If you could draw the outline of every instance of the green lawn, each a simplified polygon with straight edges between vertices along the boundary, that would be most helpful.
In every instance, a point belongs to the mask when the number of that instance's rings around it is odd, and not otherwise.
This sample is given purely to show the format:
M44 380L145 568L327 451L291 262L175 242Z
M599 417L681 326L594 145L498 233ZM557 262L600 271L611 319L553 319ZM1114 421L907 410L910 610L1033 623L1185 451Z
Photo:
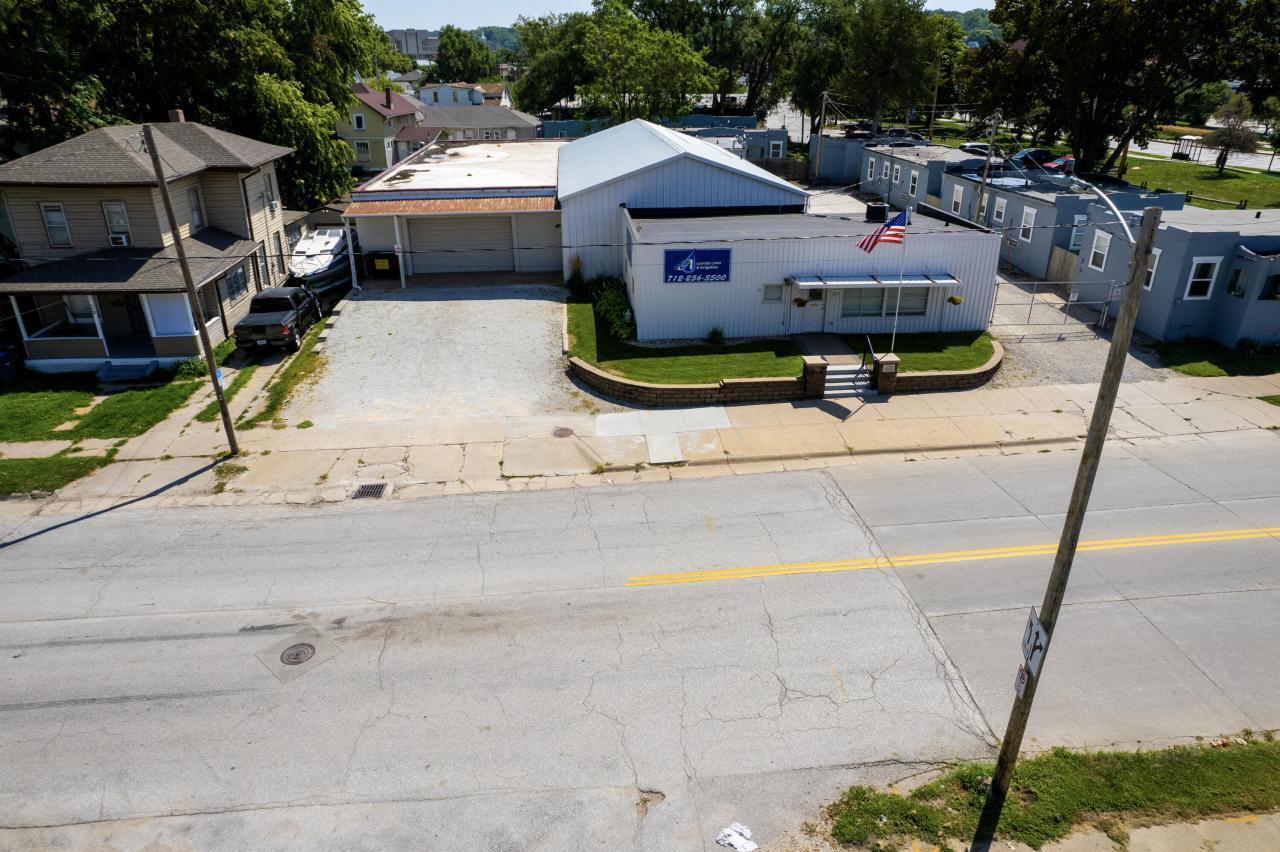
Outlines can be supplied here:
M275 428L285 428L279 414L296 389L308 382L316 380L323 369L325 361L323 355L314 350L325 324L317 322L305 335L300 349L276 374L265 388L266 398L261 410L237 424L241 428L249 429L270 421Z
M52 457L28 459L0 459L0 495L38 491L53 492L111 462L109 458L85 456L58 455Z
M74 410L91 403L92 393L87 387L50 377L29 379L18 385L0 392L0 441L33 441L66 437L64 433L53 433L55 427L74 418Z
M982 366L991 358L994 348L991 337L984 332L898 334L894 353L901 359L900 372L944 371L956 371L974 369ZM890 335L872 335L872 346L879 356L890 351ZM845 340L855 352L861 352L864 347L864 335L844 335Z
M1165 366L1190 376L1205 377L1248 375L1267 375L1280 372L1280 353L1253 355L1245 355L1208 340L1183 340L1155 343L1153 347Z
M89 411L67 435L76 438L127 438L143 434L166 417L190 398L201 383L194 381L173 381L167 384L151 388L130 389L113 393Z
M1273 405L1280 406L1280 395L1269 395L1260 397L1258 398L1265 402Z
M243 387L252 377L259 365L250 363L240 369L230 383L224 389L224 396L228 403L234 398ZM216 398L196 415L195 420L202 422L212 422L220 418L220 409Z
M703 384L731 378L792 377L800 375L804 360L789 339L763 340L722 346L698 345L664 348L634 346L614 339L602 325L597 324L590 303L570 302L568 306L568 324L571 354L606 371L637 381L659 384Z
M1224 209L1223 205L1195 201L1194 195L1201 195L1233 202L1246 200L1250 209L1280 207L1280 173L1270 174L1228 168L1221 177L1212 165L1169 160L1140 158L1130 155L1125 179L1136 184L1146 183L1150 189L1159 188L1194 193L1192 203L1209 208Z
M1068 835L1074 826L1091 823L1123 846L1129 824L1160 824L1244 812L1268 812L1280 808L1280 742L1250 742L1219 747L1180 747L1155 751L1078 753L1060 749L1018 763L998 829L998 839L1020 841L1036 848ZM834 838L841 843L863 845L909 837L934 845L949 837L966 842L972 837L993 767L989 763L960 767L904 796L855 785L828 808Z

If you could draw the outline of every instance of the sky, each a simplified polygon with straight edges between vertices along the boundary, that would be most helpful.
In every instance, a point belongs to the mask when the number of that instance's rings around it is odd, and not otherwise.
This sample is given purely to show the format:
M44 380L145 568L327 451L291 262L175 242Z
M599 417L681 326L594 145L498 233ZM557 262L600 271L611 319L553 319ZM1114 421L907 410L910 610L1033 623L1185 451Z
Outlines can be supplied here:
M408 28L435 30L448 23L466 29L489 25L510 26L518 16L535 17L549 13L587 10L591 8L591 0L472 0L462 6L444 11L444 4L427 6L418 0L363 0L364 7L374 15L379 25L385 29ZM933 9L954 9L991 8L994 0L928 0L927 7Z

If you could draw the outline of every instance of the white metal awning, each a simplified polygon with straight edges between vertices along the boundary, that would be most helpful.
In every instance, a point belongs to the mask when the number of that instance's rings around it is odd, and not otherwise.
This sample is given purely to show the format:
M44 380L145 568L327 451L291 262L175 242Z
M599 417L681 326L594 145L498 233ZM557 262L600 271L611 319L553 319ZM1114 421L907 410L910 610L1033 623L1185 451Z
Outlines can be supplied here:
M900 277L895 275L859 276L794 276L787 279L788 283L802 289L837 289L919 287L956 287L961 285L960 281L953 276L944 274L935 275L909 274Z

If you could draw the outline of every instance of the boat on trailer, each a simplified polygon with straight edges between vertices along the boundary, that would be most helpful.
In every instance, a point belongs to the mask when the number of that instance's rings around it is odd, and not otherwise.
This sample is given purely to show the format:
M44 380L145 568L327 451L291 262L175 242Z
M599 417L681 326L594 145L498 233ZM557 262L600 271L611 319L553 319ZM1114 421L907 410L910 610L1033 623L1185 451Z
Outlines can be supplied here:
M294 248L288 264L289 273L297 284L315 285L325 283L350 274L349 262L346 253L345 229L340 227L321 227L301 238Z

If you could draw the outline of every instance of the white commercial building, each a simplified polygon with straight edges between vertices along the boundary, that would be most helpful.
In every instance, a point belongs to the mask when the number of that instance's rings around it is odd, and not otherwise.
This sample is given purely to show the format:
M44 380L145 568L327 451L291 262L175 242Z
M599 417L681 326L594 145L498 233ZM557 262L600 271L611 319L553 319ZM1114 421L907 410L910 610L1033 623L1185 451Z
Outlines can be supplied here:
M896 313L898 332L979 331L987 327L995 296L999 235L914 215L903 245L882 243L868 254L857 243L883 223L836 217L796 214L693 217L646 217L643 211L631 211L627 219L626 279L640 340L703 338L715 327L729 337L774 336L808 332L851 333L887 333L893 328Z

